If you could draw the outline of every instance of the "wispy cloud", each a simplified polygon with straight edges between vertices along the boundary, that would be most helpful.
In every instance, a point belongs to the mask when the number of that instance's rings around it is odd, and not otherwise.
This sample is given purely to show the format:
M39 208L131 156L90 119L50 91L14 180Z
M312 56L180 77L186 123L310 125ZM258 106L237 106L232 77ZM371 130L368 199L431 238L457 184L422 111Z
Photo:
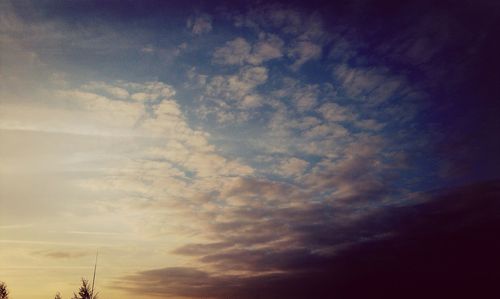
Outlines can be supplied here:
M187 26L191 31L193 34L198 35L206 33L212 31L212 19L210 15L206 14L203 14L198 16L192 17L190 17L187 22Z
M94 253L88 251L74 250L70 250L62 251L64 250L60 250L58 251L37 251L32 254L36 255L50 258L59 259L70 259L79 258L91 255Z
M302 66L303 64L312 59L316 59L320 58L322 50L320 45L315 44L308 41L300 41L290 49L288 54L291 58L295 60L291 67L296 70Z

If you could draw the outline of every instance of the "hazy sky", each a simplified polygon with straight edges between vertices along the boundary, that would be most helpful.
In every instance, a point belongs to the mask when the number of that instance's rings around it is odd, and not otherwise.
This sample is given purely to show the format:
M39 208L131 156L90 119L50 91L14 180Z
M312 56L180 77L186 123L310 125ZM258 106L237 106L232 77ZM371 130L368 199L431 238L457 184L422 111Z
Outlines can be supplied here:
M0 281L6 281L13 299L52 298L59 290L66 299L79 287L81 277L91 278L96 250L100 251L96 286L103 299L125 298L323 298L363 289L384 293L387 280L402 285L401 292L423 285L437 289L471 279L470 272L486 283L498 273L499 260L491 257L500 246L493 233L499 226L499 103L499 6L497 1L358 1L302 2L236 1L18 1L0 0ZM480 250L482 262L469 261Z

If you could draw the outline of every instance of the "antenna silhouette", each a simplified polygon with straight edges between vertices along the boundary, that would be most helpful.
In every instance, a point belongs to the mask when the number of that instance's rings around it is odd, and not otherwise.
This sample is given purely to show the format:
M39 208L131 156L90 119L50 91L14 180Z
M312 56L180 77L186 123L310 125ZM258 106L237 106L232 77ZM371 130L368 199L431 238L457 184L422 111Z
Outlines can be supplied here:
M91 294L91 299L94 299L94 286L96 274L97 261L98 255L98 248L96 251L96 256L94 270L92 283Z

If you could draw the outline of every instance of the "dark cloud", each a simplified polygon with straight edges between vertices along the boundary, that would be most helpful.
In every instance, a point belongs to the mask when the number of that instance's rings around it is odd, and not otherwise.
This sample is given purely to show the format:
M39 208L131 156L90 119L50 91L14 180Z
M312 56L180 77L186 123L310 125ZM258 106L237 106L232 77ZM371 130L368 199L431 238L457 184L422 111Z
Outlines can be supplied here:
M435 163L441 179L464 183L468 181L495 177L500 165L500 160L496 154L500 149L500 142L496 135L500 128L498 99L500 95L498 84L500 77L499 43L497 37L500 33L500 7L497 2L487 0L445 2L421 1L376 1L367 0L341 5L333 2L325 4L338 14L338 18L325 18L331 31L336 32L341 43L332 42L331 49L332 58L340 62L347 61L351 67L357 66L360 71L365 67L387 67L394 74L409 81L420 93L418 100L424 108L418 118L418 130L426 132L428 143L424 146L431 156L425 163ZM358 80L352 80L351 85L362 79L361 73ZM371 83L378 81L374 78L367 81Z
M323 219L315 225L304 225L293 228L299 237L294 244L261 248L226 248L220 244L207 245L199 256L203 263L215 266L221 270L214 273L191 268L168 268L141 272L120 281L133 291L148 294L224 298L361 298L367 296L374 298L454 298L491 297L499 292L494 285L500 274L500 242L496 236L500 226L500 181L491 181L431 193L425 202L381 209L348 225L333 225ZM247 274L226 274L237 269Z
M200 244L188 244L178 248L173 251L173 253L183 255L188 255L198 256L208 254L213 251L216 250L221 250L228 247L231 247L231 244L229 244L222 242L216 242L218 243Z

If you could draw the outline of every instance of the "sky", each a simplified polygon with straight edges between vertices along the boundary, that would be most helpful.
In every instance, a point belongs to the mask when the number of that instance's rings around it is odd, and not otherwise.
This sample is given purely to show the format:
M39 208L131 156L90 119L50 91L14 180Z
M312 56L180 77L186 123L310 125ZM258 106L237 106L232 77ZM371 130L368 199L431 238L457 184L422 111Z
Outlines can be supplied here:
M96 288L102 298L360 298L397 298L492 297L500 272L500 242L496 236L500 228L500 100L500 4L496 1L258 1L194 1L0 0L0 280L6 283L13 299L51 298L58 292L69 299L85 278L91 278L98 249Z

